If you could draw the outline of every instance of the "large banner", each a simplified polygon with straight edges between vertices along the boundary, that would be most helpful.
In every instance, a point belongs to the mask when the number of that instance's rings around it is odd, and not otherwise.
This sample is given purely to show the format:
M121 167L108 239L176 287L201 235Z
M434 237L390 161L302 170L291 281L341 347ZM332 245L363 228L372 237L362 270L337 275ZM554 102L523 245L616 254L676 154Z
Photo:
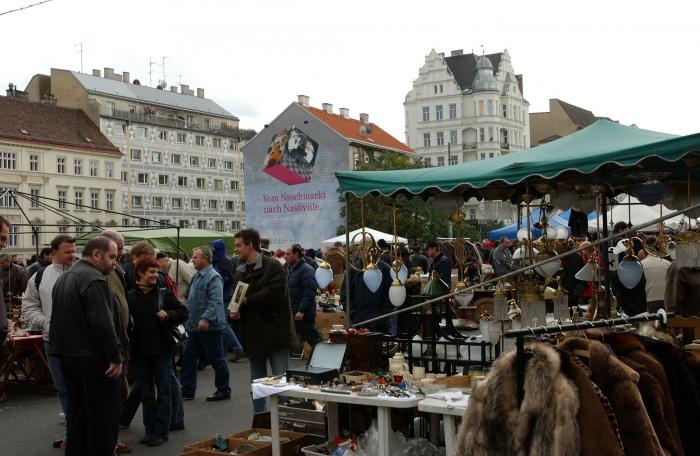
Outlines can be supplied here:
M271 238L271 248L284 248L296 242L305 248L319 248L322 240L335 236L337 227L342 224L339 212L340 206L336 189L338 185L333 173L347 166L343 165L348 153L329 153L327 146L293 125L275 132L271 142L265 144L252 142L245 149L245 173L246 227L258 229L262 235Z

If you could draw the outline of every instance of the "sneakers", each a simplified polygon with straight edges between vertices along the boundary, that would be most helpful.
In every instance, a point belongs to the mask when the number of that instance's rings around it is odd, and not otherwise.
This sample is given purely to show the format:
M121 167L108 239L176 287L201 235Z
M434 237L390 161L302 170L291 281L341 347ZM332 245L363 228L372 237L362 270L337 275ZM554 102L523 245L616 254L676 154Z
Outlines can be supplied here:
M124 443L118 442L115 447L115 453L118 454L124 454L131 453L132 449L129 445Z
M52 447L56 449L65 449L66 447L66 443L65 439L57 439L59 440L55 440L52 444Z
M185 426L184 421L183 423L171 424L170 429L170 431L178 431L186 429L185 428Z
M231 398L231 396L230 392L228 392L216 391L216 392L206 397L206 401L210 402L212 401L216 401L227 400Z
M157 436L149 435L145 435L139 442L148 446L155 447L153 446L158 446L166 442L168 438L165 438Z

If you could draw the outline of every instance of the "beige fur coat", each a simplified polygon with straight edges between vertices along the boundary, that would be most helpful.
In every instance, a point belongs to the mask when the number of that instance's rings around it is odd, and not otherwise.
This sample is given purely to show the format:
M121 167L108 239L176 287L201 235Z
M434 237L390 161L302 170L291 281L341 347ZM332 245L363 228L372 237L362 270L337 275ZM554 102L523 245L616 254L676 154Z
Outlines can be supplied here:
M524 387L525 394L521 406L517 407L516 355L513 350L497 360L487 378L472 391L469 404L459 429L454 455L464 456L577 456L581 453L577 417L579 402L576 386L560 372L560 357L554 348L545 344L532 344L534 356L527 362Z

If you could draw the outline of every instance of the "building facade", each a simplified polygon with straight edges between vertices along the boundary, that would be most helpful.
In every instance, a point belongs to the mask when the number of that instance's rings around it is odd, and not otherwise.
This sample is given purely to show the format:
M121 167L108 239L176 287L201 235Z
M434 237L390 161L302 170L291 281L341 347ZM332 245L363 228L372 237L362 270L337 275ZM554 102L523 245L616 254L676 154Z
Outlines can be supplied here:
M255 132L239 130L239 119L205 96L204 89L190 90L188 85L152 88L144 86L137 80L131 80L128 72L118 74L106 67L103 72L94 69L91 75L52 68L50 76L36 75L26 88L31 98L41 98L48 88L59 105L82 109L119 150L122 156L120 169L122 212L132 217L122 217L121 225L149 225L149 220L177 225L183 228L194 228L221 231L237 231L243 227L245 204L243 198L243 167L240 148Z
M515 74L508 51L487 55L464 54L461 50L453 51L450 56L431 50L413 83L413 88L406 96L404 104L406 143L430 166L444 166L492 158L529 148L529 102L523 97L522 76ZM467 218L483 220L511 220L512 210L509 204L494 203L486 204L469 204Z
M121 154L81 110L57 107L50 98L40 102L29 102L25 94L11 87L7 97L0 97L0 195L0 212L13 223L7 245L8 252L30 255L47 245L59 232L75 236L91 230L90 225L103 226L117 226L120 222L119 215L103 211L119 211L122 204L121 181ZM3 191L8 189L19 192L15 198ZM32 225L36 230L36 236L32 230Z
M606 117L597 117L590 111L555 98L549 100L549 112L530 113L530 118L531 140L533 147L542 144L556 140L580 130L601 119L612 120Z

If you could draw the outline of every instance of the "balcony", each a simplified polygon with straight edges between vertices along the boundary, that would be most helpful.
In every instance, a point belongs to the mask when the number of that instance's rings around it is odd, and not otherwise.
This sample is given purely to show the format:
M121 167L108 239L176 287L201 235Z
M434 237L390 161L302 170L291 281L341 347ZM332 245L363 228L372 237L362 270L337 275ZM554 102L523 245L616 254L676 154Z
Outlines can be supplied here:
M500 144L500 148L502 149L509 150L510 148L510 144L506 142L501 142Z
M470 142L466 143L463 143L462 146L462 150L465 151L472 150L476 150L478 147L478 143L476 142Z

